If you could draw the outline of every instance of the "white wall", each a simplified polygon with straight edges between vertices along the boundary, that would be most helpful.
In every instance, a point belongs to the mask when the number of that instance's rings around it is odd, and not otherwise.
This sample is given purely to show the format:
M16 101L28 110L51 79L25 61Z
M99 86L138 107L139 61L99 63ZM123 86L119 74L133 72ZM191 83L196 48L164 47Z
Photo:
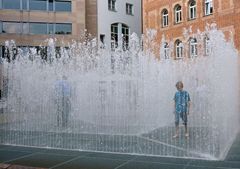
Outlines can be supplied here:
M123 23L129 26L130 32L130 34L134 32L138 34L138 36L141 36L142 32L142 25L141 12L142 8L141 4L141 0L116 0L116 12L108 10L108 0L97 0L98 5L98 38L100 38L100 34L104 34L105 36L105 43L107 47L110 47L111 37L111 24L114 23ZM126 12L126 3L134 4L133 5L133 16L131 15L127 15Z

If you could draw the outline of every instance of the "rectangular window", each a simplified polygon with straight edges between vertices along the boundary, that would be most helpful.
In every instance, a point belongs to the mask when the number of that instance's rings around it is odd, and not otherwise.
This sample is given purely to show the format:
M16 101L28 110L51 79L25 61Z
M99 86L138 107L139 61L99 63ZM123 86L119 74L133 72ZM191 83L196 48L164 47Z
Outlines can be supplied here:
M108 0L108 9L112 11L116 11L116 0Z
M2 0L2 8L5 9L20 9L20 0Z
M55 34L71 34L72 32L72 24L63 23L61 24L57 23L59 24L56 24L55 29Z
M50 23L48 25L48 34L54 34L54 24Z
M29 34L29 23L22 23L22 33L25 34Z
M11 33L9 34L13 33L20 34L22 33L22 24L19 22L2 22L2 32L5 33Z
M30 10L41 10L46 11L47 9L47 1L45 0L29 0L29 6Z
M213 4L212 0L205 0L205 15L211 15L213 12Z
M28 0L22 0L22 10L28 10Z
M29 27L30 34L47 34L47 24L45 23L31 23L30 22Z
M112 24L111 27L111 48L113 49L117 48L118 44L118 24Z
M0 23L0 33L3 33L3 24L1 20Z
M56 0L55 3L55 11L59 11L70 12L72 11L71 2L72 1L66 1Z
M48 11L53 11L54 7L53 9L53 0L48 0Z
M127 3L126 6L126 14L131 15L133 15L133 4L131 4Z

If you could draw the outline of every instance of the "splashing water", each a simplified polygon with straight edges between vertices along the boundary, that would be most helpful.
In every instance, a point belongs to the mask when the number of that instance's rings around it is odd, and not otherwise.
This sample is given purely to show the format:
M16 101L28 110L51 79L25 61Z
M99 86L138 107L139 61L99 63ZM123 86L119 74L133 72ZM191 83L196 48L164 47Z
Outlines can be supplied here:
M7 144L68 149L149 155L212 159L223 159L239 130L239 106L238 59L237 53L232 44L225 41L223 33L215 29L210 29L208 33L211 51L209 56L199 56L193 59L179 60L157 60L155 56L150 50L142 51L139 40L134 33L131 37L128 51L99 49L91 42L80 43L74 42L67 48L60 48L59 52L61 57L56 58L55 43L53 39L48 40L48 50L47 59L43 60L38 52L32 49L26 53L20 49L17 55L11 54L14 44L10 41L6 43L10 56L11 63L4 59L3 67L4 75L8 80L8 87L6 99L6 108L3 114L4 121L1 125L1 144ZM175 83L180 80L184 81L184 87L190 94L192 104L189 119L189 125L190 139L182 137L173 140L174 131L173 96L176 91ZM67 76L66 80L71 90L68 99L69 103L68 114L64 116L58 110L59 104L56 92L56 84L61 80L62 76ZM60 125L65 121L67 125Z

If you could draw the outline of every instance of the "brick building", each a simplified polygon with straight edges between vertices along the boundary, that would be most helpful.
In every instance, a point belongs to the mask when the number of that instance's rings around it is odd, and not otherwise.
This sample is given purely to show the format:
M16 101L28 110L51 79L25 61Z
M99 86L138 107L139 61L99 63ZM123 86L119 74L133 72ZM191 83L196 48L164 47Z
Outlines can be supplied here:
M199 43L203 43L206 49L201 50L205 52L202 54L207 54L208 50L206 46L207 46L208 42L208 37L204 38L204 42L198 42L194 35L199 30L203 33L208 24L216 23L218 29L222 30L226 36L227 40L233 39L235 43L235 47L240 51L240 1L238 0L143 0L143 30L145 34L148 29L155 29L157 32L156 39L157 43L155 47L158 51L164 35L164 41L162 44L164 51L163 57L167 58L172 57L175 59L180 59L186 56L193 57L197 56L199 53L197 49L199 47ZM190 29L191 28L190 35L193 37L189 39L185 39L183 35L184 30ZM170 41L174 47L174 51L169 54L168 51ZM186 51L185 48L189 48Z

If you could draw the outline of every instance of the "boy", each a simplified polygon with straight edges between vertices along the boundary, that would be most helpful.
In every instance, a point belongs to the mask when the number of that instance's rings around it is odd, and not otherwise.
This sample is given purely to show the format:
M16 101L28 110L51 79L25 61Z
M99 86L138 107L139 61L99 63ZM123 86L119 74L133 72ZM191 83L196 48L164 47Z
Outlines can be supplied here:
M175 93L174 100L174 106L175 122L176 132L173 138L177 138L179 135L179 124L180 118L181 118L185 127L185 137L189 137L187 126L187 116L189 115L190 101L190 97L188 92L183 90L183 83L180 81L176 83L176 87L178 91Z

